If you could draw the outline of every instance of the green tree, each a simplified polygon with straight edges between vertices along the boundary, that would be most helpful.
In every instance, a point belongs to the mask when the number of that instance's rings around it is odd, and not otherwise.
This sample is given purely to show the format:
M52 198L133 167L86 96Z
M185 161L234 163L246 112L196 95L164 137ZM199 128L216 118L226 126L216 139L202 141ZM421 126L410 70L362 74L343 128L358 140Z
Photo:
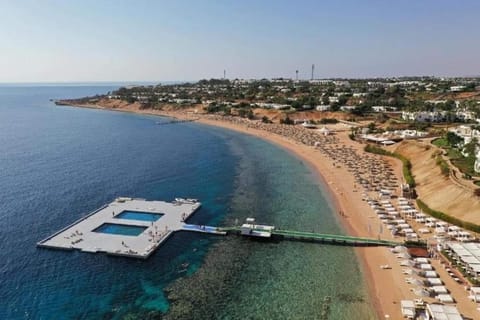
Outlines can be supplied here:
M322 98L322 103L323 105L327 105L331 102L329 102L329 97L326 95L325 94Z
M337 102L333 102L330 106L330 110L336 112L334 111L339 111L340 109L340 104Z
M267 116L263 116L261 120L262 120L262 123L272 123L272 122Z
M453 147L456 147L462 143L463 143L464 139L460 136L453 132L449 131L446 135L446 139L449 145Z
M473 138L469 143L465 144L463 151L467 154L468 157L475 157L476 145L477 147L478 142L477 138Z
M340 97L339 95L338 102L341 105L345 105L348 100L348 99L345 95L341 95Z
M375 132L376 128L376 126L374 122L372 122L368 124L367 129L368 127L369 132Z
M280 123L282 124L293 125L294 123L294 121L288 117L288 114L285 119L280 119Z

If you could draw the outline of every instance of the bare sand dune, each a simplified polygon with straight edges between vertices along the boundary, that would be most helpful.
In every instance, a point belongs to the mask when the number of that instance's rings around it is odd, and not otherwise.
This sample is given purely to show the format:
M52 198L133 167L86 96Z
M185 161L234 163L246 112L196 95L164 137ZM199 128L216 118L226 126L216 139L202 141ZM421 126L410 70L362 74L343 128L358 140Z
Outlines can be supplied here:
M471 189L462 186L448 177L441 175L440 169L436 164L435 159L433 155L438 149L427 141L405 141L396 146L396 151L410 159L412 166L412 171L417 184L417 193L420 199L426 203L431 208L472 223L480 224L480 198L476 197Z

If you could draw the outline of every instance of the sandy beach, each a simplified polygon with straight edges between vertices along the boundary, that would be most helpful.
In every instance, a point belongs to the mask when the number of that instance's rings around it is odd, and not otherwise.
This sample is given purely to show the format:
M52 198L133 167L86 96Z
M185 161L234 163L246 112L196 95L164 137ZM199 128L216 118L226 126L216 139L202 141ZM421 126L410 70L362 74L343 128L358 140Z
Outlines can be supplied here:
M269 129L268 125L237 118L194 114L182 112L164 112L148 110L140 110L134 106L126 106L114 109L95 106L81 106L164 116L173 117L180 119L193 119L202 124L215 126L233 130L261 138L285 149L294 154L301 159L314 170L319 179L327 188L328 195L336 207L338 221L350 235L401 241L402 239L393 237L388 230L383 230L380 221L371 208L362 198L362 191L356 186L355 177L338 159L332 160L332 154L323 152L313 144L312 139L328 142L335 155L339 149L348 159L352 154L358 158L366 157L379 164L389 166L397 181L402 181L400 160L364 153L362 144L350 140L348 136L349 130L340 130L332 135L324 136L310 130L301 128L281 127L288 133L284 135ZM372 304L379 319L402 319L400 301L406 299L412 299L419 298L412 291L412 286L406 283L402 269L396 256L387 247L359 247L355 249L358 257ZM465 295L462 286L454 284L449 288L456 298L457 304L465 315L465 309L472 309L473 304L469 303L468 299L457 298ZM381 265L389 265L392 269L381 269ZM426 301L433 302L433 299L425 298Z

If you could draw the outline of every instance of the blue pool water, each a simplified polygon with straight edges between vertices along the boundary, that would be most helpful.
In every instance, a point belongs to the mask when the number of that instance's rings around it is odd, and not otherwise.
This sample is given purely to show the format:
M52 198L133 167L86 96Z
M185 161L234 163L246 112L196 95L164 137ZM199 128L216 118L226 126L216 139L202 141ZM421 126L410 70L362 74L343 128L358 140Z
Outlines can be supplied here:
M124 211L119 214L115 216L115 218L132 220L136 220L152 222L156 221L161 218L164 214L154 213L145 212L133 211Z
M0 262L0 319L238 319L248 317L263 319L322 319L321 310L328 310L330 319L374 319L352 248L295 242L263 243L232 237L219 237L191 232L177 232L146 261L96 254L38 249L36 242L120 196L171 201L180 196L200 199L202 206L187 222L202 225L231 225L250 216L256 217L259 223L271 224L288 229L324 232L341 232L321 185L317 184L307 166L300 160L275 146L249 136L193 123L161 126L155 124L165 118L99 110L55 106L49 99L86 96L109 91L114 87L62 86L34 87L0 86Z
M147 227L142 226L138 226L126 225L109 223L105 223L93 230L94 232L110 234L122 235L131 236L137 236L147 229Z

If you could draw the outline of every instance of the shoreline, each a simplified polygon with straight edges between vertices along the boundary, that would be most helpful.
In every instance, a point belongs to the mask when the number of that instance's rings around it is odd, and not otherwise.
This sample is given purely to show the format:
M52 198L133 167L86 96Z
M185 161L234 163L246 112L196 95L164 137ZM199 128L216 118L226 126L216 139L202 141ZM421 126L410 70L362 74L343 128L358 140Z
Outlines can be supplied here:
M262 139L283 149L305 162L321 186L336 213L342 211L346 213L345 217L335 213L336 220L346 234L358 236L372 237L369 218L360 212L367 212L372 211L361 198L359 193L351 191L354 177L343 168L339 169L333 165L332 161L318 150L287 137L263 130L252 128L239 124L235 124L225 120L198 118L197 122L201 124L218 127L250 135ZM387 314L393 319L401 318L400 306L400 300L407 298L406 294L410 293L402 277L401 270L380 270L379 266L387 263L395 268L396 261L387 248L379 247L372 247L364 248L356 247L354 249L364 281L366 293L368 294L369 302L378 319L383 319ZM163 112L148 110L143 110L108 108L96 105L68 105L72 107L77 107L151 115L182 119L189 118L193 116L177 112ZM338 133L343 142L348 138L345 133ZM402 166L398 162L396 166ZM368 233L366 227L368 223Z
M337 222L346 234L356 236L371 236L354 227L357 221L346 219L342 219L337 213L341 211L346 212L351 212L352 206L345 204L343 199L334 191L329 182L325 173L328 169L317 161L309 156L309 150L302 150L310 147L296 143L287 138L262 131L249 128L247 129L240 126L235 126L227 122L223 122L218 120L213 120L199 119L199 123L223 128L250 135L262 139L283 149L305 162L314 175L316 180L323 186L322 191L326 192L326 196L332 205ZM366 291L369 296L371 305L378 319L382 319L387 313L391 318L402 317L399 306L401 300L397 300L398 305L394 303L394 308L385 308L380 298L385 297L384 292L390 291L394 288L389 287L389 282L382 278L375 277L374 270L378 270L378 266L383 264L375 259L372 260L370 255L369 250L376 250L376 256L384 254L386 249L381 247L362 248L356 247L354 249L365 283ZM333 171L331 173L330 179L334 179ZM340 185L335 180L333 184ZM344 194L345 190L341 189L341 193ZM401 299L402 293L397 297Z

